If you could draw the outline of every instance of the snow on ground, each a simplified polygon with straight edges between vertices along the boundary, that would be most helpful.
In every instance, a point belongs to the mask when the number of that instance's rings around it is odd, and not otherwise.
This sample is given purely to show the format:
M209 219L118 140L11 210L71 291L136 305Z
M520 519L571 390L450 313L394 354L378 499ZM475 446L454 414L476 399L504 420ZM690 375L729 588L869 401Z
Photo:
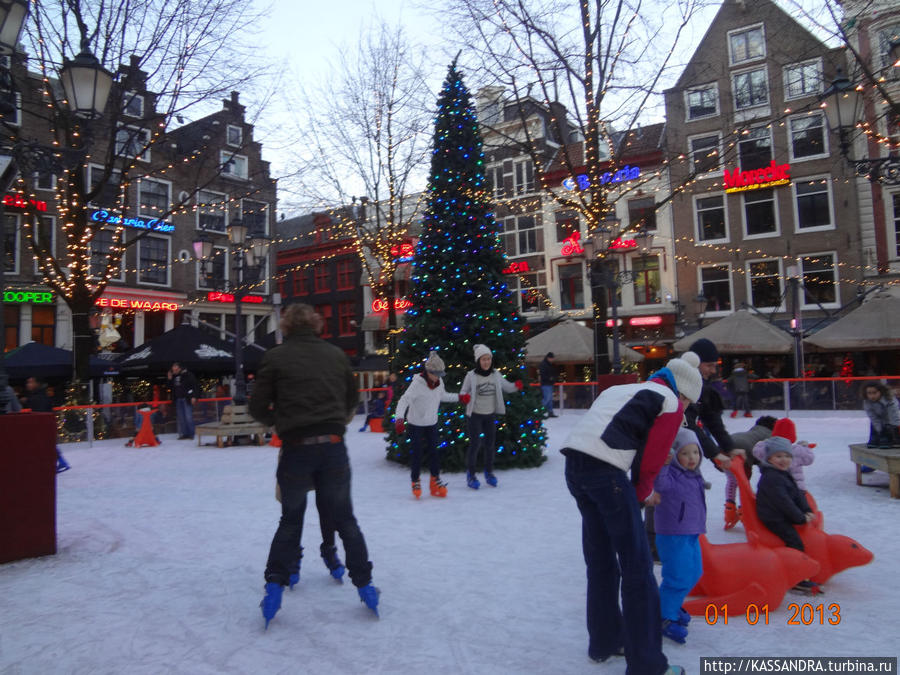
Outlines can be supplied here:
M420 673L625 673L623 658L599 666L588 660L584 612L585 576L580 544L580 517L564 483L561 446L580 413L568 411L549 421L548 461L539 469L502 471L498 489L469 490L460 474L448 474L449 498L411 498L407 469L385 461L381 434L356 432L360 418L348 430L355 509L374 563L374 581L382 590L379 621L362 606L351 583L335 584L318 556L318 518L312 502L308 508L304 539L307 550L299 586L285 593L282 609L265 632L259 606L263 591L262 571L280 510L273 496L277 448L252 446L221 449L165 438L161 448L125 449L121 440L63 446L74 469L58 477L58 554L0 566L0 674L94 673ZM669 660L697 674L700 656L895 656L899 593L896 578L900 501L889 499L885 473L864 477L879 488L857 487L847 444L865 439L869 425L862 414L802 413L795 415L800 438L818 442L816 463L806 469L807 484L825 514L827 531L852 536L875 553L873 564L840 573L829 581L822 602L840 604L840 624L788 626L787 603L811 600L794 594L755 627L738 617L710 626L695 617L686 646L663 641ZM744 530L722 531L723 477L706 462L703 471L714 487L707 493L709 536L714 543L743 541ZM726 420L732 432L749 428L750 419Z

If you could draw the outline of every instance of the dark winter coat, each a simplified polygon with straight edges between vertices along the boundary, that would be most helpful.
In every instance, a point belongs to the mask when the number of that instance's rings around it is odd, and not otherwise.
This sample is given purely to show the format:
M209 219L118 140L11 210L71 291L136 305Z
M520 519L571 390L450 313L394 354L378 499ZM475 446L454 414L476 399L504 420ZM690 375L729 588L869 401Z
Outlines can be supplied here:
M22 408L27 408L34 412L52 412L53 408L53 404L48 395L45 387L41 387L33 391L27 392L21 400Z
M864 400L863 405L864 409L868 416L872 425L876 432L881 433L886 425L896 426L900 425L900 409L896 398L892 397L888 398L883 395L876 401Z
M654 508L655 533L665 535L691 535L705 533L706 513L704 479L699 470L687 470L678 463L677 457L673 457L670 463L662 467L654 482L654 490L661 495L661 502Z
M762 475L758 485L756 498L758 518L764 523L781 522L792 524L802 524L806 522L804 514L812 512L804 494L789 471L782 471L767 463L760 464Z
M257 420L269 426L274 425L279 436L285 441L327 434L343 435L346 425L355 413L359 398L356 381L345 353L339 348L319 338L310 331L288 336L283 343L266 351L256 377L256 384L249 402L250 413Z
M685 414L686 426L696 433L701 443L701 448L704 456L711 459L721 452L729 453L734 447L731 437L726 430L722 421L722 414L724 410L724 402L721 395L709 380L704 380L700 398L697 402L689 406Z
M197 398L198 386L196 377L189 370L183 369L176 375L172 375L171 386L174 400L179 398L190 399Z
M557 372L555 367L546 357L540 362L539 366L540 384L543 386L556 384L557 378Z
M745 450L749 459L751 452L758 442L765 440L771 437L772 433L771 429L763 425L757 424L747 431L730 434L733 443L733 447Z
M750 383L751 377L747 371L743 368L735 368L730 376L728 380L733 392L737 394L745 394L750 392Z

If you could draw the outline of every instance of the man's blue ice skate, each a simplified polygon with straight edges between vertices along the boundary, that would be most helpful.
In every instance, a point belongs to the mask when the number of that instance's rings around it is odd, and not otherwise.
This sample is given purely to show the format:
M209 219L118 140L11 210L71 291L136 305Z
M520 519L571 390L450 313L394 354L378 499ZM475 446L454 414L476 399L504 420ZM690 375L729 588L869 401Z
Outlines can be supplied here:
M370 583L365 586L357 588L361 600L377 617L379 616L378 607L380 592L381 591Z
M320 549L321 555L325 564L333 578L340 583L343 583L343 576L345 572L345 568L338 556L336 547L328 547L323 544Z
M266 594L260 604L265 621L265 628L267 629L270 622L280 608L282 598L283 586L276 582L267 582L265 586Z

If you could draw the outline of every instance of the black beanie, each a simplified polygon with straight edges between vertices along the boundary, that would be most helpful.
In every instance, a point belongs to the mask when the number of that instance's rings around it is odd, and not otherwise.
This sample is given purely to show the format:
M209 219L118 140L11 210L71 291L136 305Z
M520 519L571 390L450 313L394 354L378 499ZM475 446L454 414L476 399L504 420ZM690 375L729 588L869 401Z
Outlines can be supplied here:
M700 358L701 362L707 363L710 362L717 362L719 357L718 351L713 342L706 338L702 338L695 341L690 347L690 351L696 353Z

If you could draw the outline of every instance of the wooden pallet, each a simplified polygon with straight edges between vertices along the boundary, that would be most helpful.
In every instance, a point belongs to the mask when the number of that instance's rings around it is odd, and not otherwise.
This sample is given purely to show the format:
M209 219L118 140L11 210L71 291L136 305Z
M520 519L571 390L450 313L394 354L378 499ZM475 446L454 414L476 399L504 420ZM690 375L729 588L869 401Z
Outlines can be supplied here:
M861 467L866 466L888 473L890 497L896 499L900 499L900 448L881 449L877 448L869 448L864 444L850 444L850 450L851 460L856 463L856 485L863 485Z
M224 407L220 421L201 424L195 427L195 435L200 446L202 436L216 436L216 447L224 447L224 439L240 436L255 436L259 445L263 445L265 441L264 437L268 430L267 426L255 421L249 413L247 405L229 405Z

